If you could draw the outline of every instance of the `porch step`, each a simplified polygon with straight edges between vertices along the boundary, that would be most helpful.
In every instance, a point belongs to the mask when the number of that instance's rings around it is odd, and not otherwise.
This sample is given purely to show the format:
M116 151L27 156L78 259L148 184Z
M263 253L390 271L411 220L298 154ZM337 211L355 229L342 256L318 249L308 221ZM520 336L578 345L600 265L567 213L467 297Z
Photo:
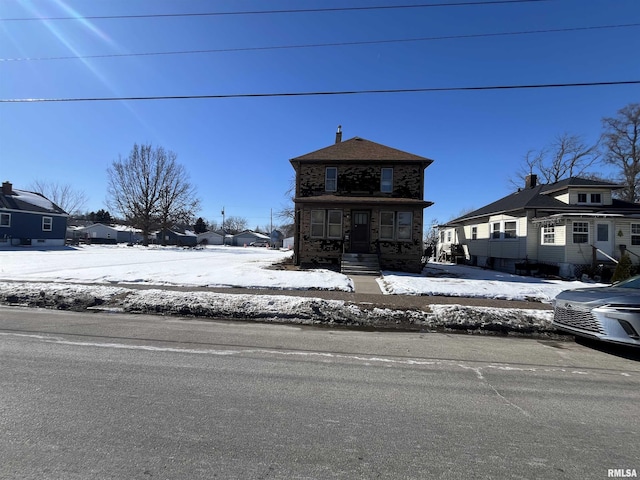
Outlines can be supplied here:
M341 268L341 273L348 275L373 275L378 276L380 273L380 269L378 257L376 254L346 253L342 255Z

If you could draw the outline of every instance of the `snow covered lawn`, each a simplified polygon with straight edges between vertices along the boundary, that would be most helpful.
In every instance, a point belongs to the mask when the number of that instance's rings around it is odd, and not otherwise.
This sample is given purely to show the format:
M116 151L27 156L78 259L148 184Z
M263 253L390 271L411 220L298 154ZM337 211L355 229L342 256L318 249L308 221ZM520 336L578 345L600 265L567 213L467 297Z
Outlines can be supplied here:
M169 247L158 247L90 245L85 246L43 250L27 248L0 249L0 280L119 284L131 284L255 288L290 289L320 289L353 291L352 281L344 275L328 270L294 271L270 269L269 267L290 257L293 252L254 247L234 247L212 246L201 249L188 249Z
M395 310L320 298L252 294L251 289L261 288L287 290L306 289L353 291L353 281L345 275L325 269L301 271L268 268L289 258L293 252L247 247L210 247L203 249L186 249L166 247L82 246L81 247L40 250L33 248L0 249L0 303L15 305L81 310L94 308L125 312L188 315L203 317L314 324L318 323L406 328L510 332L547 335L553 332L551 310L495 308L454 305L430 305L419 310ZM524 277L476 268L447 264L429 264L422 275L385 272L378 282L386 294L460 296L550 302L560 290L586 286L582 283ZM206 291L169 291L162 286L227 287L247 287L246 294L225 294ZM157 286L157 288L133 289L133 285Z
M547 279L521 276L474 267L450 264L429 263L421 275L392 272L383 272L383 277L379 282L384 291L391 294L426 295L437 295L514 300L524 300L550 303L562 290L601 285L594 283L587 284L580 281L565 281L557 279Z

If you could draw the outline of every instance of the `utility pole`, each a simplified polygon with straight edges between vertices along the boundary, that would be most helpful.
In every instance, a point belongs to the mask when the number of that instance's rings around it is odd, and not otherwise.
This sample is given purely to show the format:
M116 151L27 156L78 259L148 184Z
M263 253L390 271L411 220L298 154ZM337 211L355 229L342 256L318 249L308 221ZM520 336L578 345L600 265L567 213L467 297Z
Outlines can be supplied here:
M225 221L225 213L224 206L223 206L221 211L222 217L222 229L223 241L223 245L226 245L226 240Z

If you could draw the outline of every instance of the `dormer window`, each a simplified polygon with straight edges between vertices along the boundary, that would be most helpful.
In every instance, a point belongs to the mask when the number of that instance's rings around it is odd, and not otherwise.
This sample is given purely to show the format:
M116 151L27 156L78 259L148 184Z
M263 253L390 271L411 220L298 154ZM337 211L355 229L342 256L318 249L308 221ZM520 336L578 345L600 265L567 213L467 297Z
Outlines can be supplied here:
M578 193L578 204L591 204L602 205L602 193L589 193L591 194L583 193Z
M325 173L325 191L329 192L333 192L337 191L337 167L327 167Z

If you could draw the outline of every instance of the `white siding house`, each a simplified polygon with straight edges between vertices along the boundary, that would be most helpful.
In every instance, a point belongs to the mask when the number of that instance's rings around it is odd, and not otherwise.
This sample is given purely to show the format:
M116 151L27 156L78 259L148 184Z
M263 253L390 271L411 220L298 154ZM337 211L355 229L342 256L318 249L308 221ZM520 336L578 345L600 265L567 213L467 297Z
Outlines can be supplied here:
M467 263L512 272L529 272L537 269L567 277L579 276L583 272L592 272L603 265L614 265L623 252L628 252L636 264L640 263L640 204L625 202L614 198L613 192L622 187L616 184L573 177L548 185L538 185L536 175L529 175L523 189L440 226L438 252L449 252L457 248L468 252Z

